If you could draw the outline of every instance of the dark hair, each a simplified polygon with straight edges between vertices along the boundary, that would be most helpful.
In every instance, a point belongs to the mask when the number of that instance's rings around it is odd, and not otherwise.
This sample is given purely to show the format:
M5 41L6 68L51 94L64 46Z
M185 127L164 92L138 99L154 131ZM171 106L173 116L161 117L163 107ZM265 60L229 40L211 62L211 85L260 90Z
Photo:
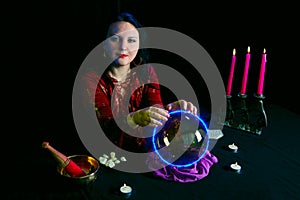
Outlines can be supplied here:
M113 19L112 23L115 22L119 21L123 21L128 22L135 26L137 28L142 28L142 26L140 22L131 14L127 12L121 12L118 14L117 15L115 19Z
M143 26L131 13L123 11L119 13L113 18L112 19L109 25L113 24L113 23L122 21L127 22L133 25L138 30L140 39L140 46L144 44L146 39L146 33L141 29ZM138 60L134 63L140 63L142 64L147 63L147 62L149 58L149 53L147 49L139 49L138 53L135 59L137 59ZM109 37L109 35L106 36Z

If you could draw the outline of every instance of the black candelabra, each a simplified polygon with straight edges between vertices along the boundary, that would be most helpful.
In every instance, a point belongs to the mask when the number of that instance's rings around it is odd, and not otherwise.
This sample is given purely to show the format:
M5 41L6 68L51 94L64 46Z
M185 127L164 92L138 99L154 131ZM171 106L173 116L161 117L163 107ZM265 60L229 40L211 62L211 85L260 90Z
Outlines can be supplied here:
M267 126L267 116L265 111L263 102L266 96L262 95L253 94L254 99L250 99L246 94L239 94L235 99L233 96L229 95L226 96L227 101L227 105L226 114L224 125L228 127L234 128L259 135L262 133L263 128Z
M227 102L226 115L224 125L230 127L253 133L260 135L262 132L263 128L267 126L267 118L263 102L265 98L262 92L263 90L264 77L266 61L266 50L264 49L262 56L257 93L253 95L253 98L249 98L246 94L246 89L250 59L250 47L248 46L246 57L243 77L242 81L241 92L234 98L231 94L231 90L233 75L235 64L235 50L234 48L232 59L227 88L226 95Z

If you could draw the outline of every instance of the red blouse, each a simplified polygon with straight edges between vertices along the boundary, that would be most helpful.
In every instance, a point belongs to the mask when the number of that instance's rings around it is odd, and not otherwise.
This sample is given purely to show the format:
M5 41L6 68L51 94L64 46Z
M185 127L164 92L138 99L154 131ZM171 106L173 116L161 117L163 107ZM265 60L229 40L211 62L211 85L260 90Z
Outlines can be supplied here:
M83 79L89 103L94 103L98 120L105 134L110 140L123 149L135 152L145 151L146 139L129 135L116 124L117 120L113 118L113 113L115 113L115 117L120 119L127 127L127 114L149 106L157 105L162 107L163 103L161 98L160 87L156 73L151 65L147 65L144 69L142 76L134 70L131 70L128 74L125 81L121 83L109 76L106 72L101 76L95 71L89 72ZM135 132L134 135L143 134L140 127L138 128L129 130ZM124 99L130 102L127 105L122 103ZM95 94L95 98L88 94L93 94L93 90Z

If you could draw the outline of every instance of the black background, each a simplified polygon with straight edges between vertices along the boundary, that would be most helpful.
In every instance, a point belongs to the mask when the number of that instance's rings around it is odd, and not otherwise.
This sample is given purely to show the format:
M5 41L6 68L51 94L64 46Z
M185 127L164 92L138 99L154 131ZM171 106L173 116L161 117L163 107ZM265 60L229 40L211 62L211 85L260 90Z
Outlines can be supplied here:
M247 47L250 46L252 55L250 64L247 90L250 95L256 91L261 55L264 47L267 51L267 61L264 91L266 98L265 102L277 104L296 113L300 113L300 107L298 103L298 71L299 25L297 6L286 1L277 3L262 1L258 3L253 1L228 1L220 3L216 1L191 1L181 2L165 0L140 1L136 0L102 1L92 1L74 0L57 2L49 1L11 2L3 6L2 29L2 54L3 58L2 67L2 99L5 133L9 138L8 143L13 144L10 150L17 151L17 156L22 154L16 144L24 149L31 148L38 150L42 141L49 140L67 154L76 151L80 151L80 146L73 150L68 147L74 145L74 140L78 139L73 121L72 110L72 90L77 71L85 58L91 50L103 41L107 28L107 23L117 11L124 10L133 13L145 27L162 27L176 30L194 39L207 50L219 69L226 85L233 47L237 49L237 62L233 87L233 93L237 93L240 87L243 67Z

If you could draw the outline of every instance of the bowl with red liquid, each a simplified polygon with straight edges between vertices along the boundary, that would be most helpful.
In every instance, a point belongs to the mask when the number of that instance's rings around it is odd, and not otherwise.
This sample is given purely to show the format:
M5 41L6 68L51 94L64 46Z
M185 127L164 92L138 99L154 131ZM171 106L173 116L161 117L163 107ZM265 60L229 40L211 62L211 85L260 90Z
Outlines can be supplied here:
M76 169L79 167L82 171L81 175L73 176L67 171L66 166L58 165L57 166L57 170L60 175L69 183L75 184L78 185L90 185L95 182L95 181L98 177L100 173L100 162L95 158L91 156L87 155L74 155L70 156L67 157L70 161L70 163L75 163L73 164L77 167Z

